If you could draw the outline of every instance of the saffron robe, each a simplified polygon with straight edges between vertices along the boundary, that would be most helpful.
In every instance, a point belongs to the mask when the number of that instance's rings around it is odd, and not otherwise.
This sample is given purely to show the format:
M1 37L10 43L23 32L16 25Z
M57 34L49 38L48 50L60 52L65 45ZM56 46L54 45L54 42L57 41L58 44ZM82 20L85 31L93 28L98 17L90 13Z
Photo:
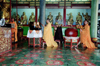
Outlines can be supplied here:
M51 23L48 23L44 28L44 33L43 38L47 45L47 47L53 47L51 46L58 47L57 43L55 42L53 37L52 30Z
M80 39L82 44L83 42L83 46L89 48L96 48L94 44L91 40L90 33L90 26L87 24L86 23L84 30L83 28L81 32L80 30Z
M15 33L15 42L17 42L18 41L17 36L17 26L16 22L10 22L10 24L14 24L16 26L13 28L11 28L12 33ZM12 41L14 41L14 37L13 39L12 37ZM11 36L13 37L13 35Z

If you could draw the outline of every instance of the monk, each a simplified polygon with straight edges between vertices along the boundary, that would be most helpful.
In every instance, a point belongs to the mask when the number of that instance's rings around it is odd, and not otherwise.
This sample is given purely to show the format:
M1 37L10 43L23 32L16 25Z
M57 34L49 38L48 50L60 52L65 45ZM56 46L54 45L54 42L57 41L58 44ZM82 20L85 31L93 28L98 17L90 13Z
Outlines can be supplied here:
M10 22L10 24L14 24L15 27L13 28L11 28L12 33L15 33L15 42L19 41L17 39L17 25L15 21L14 23L14 18L12 18L12 22ZM14 41L14 38L12 38L12 41Z
M47 24L45 27L43 24L44 28L44 33L43 38L47 45L47 47L58 47L57 43L55 42L53 37L51 24L49 21L49 19L46 20Z
M87 21L85 19L84 25L85 23L85 25L84 29L80 29L80 39L82 44L83 42L83 47L92 48L96 48L94 44L91 40L90 33L90 26L89 26Z

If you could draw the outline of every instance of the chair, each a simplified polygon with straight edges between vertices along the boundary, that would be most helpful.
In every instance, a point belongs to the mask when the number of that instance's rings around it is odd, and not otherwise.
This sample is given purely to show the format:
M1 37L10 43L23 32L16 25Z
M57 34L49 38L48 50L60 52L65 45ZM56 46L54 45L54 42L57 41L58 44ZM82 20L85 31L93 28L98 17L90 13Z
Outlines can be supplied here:
M60 40L56 40L54 41L58 42L59 45L58 46L59 48L61 44Z
M74 46L73 43L77 43L77 45L78 48L79 37L66 37L65 35L64 40L64 47L69 46L71 48L73 48L75 46L76 46L75 44ZM67 43L70 43L70 45L65 44Z
M42 47L43 49L45 44L46 46L46 42L44 40L43 43Z

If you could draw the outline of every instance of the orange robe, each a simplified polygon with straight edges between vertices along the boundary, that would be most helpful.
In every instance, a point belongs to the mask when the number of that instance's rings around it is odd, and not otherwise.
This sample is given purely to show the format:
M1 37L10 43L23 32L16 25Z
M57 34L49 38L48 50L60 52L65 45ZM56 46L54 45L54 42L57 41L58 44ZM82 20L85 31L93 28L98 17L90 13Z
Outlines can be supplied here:
M11 28L12 33L15 33L15 41L16 43L18 41L17 36L17 26L16 22L10 22L10 24L14 24L15 26L15 28ZM12 38L12 42L14 39L14 38ZM12 35L12 37L13 37L13 36Z
M53 47L51 46L58 47L57 43L54 41L54 36L53 38L52 30L51 23L48 23L47 26L44 27L44 33L43 38L47 45L47 47Z
M84 30L83 28L81 32L80 30L80 39L82 44L83 42L83 46L89 48L96 48L94 44L91 40L90 33L90 26L87 24L86 23Z

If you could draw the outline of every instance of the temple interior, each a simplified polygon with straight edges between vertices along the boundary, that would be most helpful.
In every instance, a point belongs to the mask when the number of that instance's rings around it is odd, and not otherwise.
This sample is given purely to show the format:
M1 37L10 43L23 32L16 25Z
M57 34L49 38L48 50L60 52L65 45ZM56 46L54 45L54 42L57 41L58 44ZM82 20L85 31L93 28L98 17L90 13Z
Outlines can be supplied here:
M0 66L100 66L100 0L0 0Z

